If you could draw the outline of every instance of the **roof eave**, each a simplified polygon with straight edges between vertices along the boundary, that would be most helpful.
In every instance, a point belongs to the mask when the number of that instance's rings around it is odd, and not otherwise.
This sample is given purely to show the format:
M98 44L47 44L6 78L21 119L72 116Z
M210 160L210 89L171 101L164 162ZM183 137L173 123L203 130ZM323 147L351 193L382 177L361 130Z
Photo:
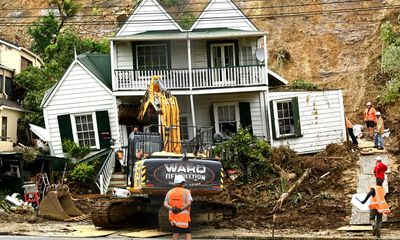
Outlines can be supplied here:
M186 33L188 34L177 34L173 36L166 38L165 35L155 36L154 35L150 36L144 36L140 34L136 35L125 36L113 37L107 38L111 41L144 41L165 40L185 40L189 39L193 40L210 39L219 39L224 38L228 39L232 38L249 37L260 37L265 35L269 33L267 32L250 32L234 34L226 34L216 35L218 34L207 36L209 37L199 36L195 36L198 34L190 34L190 32Z

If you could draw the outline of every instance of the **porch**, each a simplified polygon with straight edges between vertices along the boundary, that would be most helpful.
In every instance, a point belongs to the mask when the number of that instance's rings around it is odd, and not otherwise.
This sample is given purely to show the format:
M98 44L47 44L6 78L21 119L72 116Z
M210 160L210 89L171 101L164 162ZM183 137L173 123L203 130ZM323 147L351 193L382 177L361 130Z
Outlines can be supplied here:
M253 65L251 66L241 66L218 68L201 68L189 70L190 69L147 70L136 70L120 69L114 70L114 76L117 81L116 90L146 90L152 76L156 75L161 77L167 89L196 89L213 88L236 87L251 86L266 85L265 65Z

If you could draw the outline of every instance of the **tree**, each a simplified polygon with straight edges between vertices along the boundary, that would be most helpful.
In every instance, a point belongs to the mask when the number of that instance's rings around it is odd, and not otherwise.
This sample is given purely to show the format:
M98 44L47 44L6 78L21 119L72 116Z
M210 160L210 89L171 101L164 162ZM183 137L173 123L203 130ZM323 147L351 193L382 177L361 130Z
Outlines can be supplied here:
M396 101L400 98L400 40L400 34L394 30L393 25L388 22L384 23L380 30L380 35L383 42L384 47L382 53L382 57L381 64L383 72L387 73L390 77L389 81L387 81L380 94L379 101L384 104L388 104L392 103Z
M61 18L61 22L60 23L57 31L57 35L63 27L66 21L67 20L72 17L76 15L77 12L81 9L82 5L78 3L73 0L49 0L50 3L55 4L56 4Z
M59 29L59 25L53 13L50 12L48 15L41 18L37 21L33 23L33 25L29 27L27 31L29 35L33 38L33 42L31 47L33 52L41 56L44 52L46 47L50 45L55 39L58 33Z

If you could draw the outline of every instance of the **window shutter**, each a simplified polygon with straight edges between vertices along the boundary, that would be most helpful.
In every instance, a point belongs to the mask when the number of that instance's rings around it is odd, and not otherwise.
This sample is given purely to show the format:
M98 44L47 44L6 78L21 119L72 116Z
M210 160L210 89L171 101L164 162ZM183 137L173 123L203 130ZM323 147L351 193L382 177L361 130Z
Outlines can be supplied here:
M71 119L69 114L65 115L61 115L57 116L58 120L60 134L61 142L62 143L63 141L68 139L73 141L73 136L71 123Z
M100 148L109 148L110 146L111 135L110 126L109 120L108 111L96 111L96 117L98 133L99 138Z
M274 110L274 106L273 101L270 101L270 113L269 113L271 117L271 126L268 126L272 128L272 135L273 135L272 137L273 139L277 139L276 129L275 128L275 121Z
M301 127L299 114L299 110L298 97L294 97L293 99L292 97L293 109L293 113L295 129L295 135L296 137L300 137L302 136L301 131Z
M248 102L239 102L239 107L240 121L241 127L246 128L248 128L250 133L252 134L253 132L252 127L251 112L250 107L250 103Z

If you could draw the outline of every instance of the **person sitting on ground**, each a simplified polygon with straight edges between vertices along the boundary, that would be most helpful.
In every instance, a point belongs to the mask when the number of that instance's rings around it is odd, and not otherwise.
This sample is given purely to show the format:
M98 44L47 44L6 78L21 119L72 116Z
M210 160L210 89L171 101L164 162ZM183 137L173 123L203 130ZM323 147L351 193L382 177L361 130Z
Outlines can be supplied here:
M354 145L358 145L358 143L357 139L354 134L353 130L353 126L349 119L346 116L346 127L349 134L352 140L352 142Z
M370 102L367 103L367 107L364 111L364 121L368 129L369 133L369 139L372 140L373 136L373 131L377 121L376 112L376 110L372 107L372 103Z
M373 230L373 235L377 237L378 238L380 238L381 232L380 232L382 224L382 218L383 214L387 214L391 212L388 205L384 198L385 196L385 192L383 187L382 186L383 181L377 177L376 182L376 186L370 189L370 190L365 198L361 203L364 204L366 203L368 199L372 196L372 198L369 206L370 212L370 222L372 226Z
M385 175L384 175L388 168L383 162L382 164L382 158L378 156L375 158L376 164L373 171L374 175L377 179L380 179L383 183L385 179Z
M374 147L379 149L382 150L384 149L383 137L384 129L384 122L380 112L376 112L376 115L378 118L375 130L374 143Z

